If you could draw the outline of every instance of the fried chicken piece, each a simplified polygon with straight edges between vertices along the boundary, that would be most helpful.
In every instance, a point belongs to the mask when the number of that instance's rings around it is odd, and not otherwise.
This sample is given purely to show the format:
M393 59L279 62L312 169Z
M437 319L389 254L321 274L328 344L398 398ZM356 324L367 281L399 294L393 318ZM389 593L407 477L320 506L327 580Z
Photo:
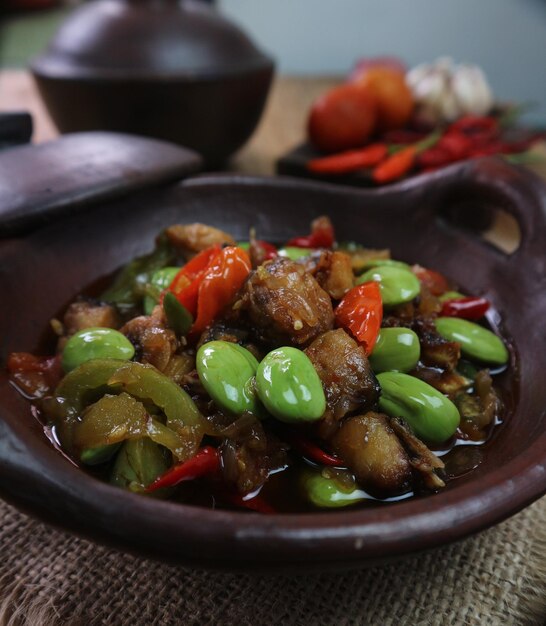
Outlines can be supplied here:
M165 370L171 358L178 348L178 342L175 333L167 327L162 307L157 305L150 316L139 316L128 321L120 330L134 345L140 362L151 364L161 371Z
M334 317L331 299L314 278L299 264L284 258L277 258L262 265L252 272L242 291L241 301L236 305L240 311L247 313L257 338L271 346L293 345L299 347L307 345L322 333L333 328Z
M341 300L346 293L354 286L354 275L352 270L351 259L347 254L337 251L323 251L319 257L314 275L320 286L335 300Z
M396 496L408 492L412 487L412 468L409 457L389 423L389 418L383 414L372 412L348 418L341 426L333 438L331 443L335 452L355 475L359 485L371 494L378 497Z
M237 245L232 236L219 229L200 223L192 223L183 225L179 224L173 225L167 228L165 232L169 241L174 248L187 259L189 259L198 253L214 245Z
M337 429L336 423L348 414L357 410L366 410L372 407L379 397L380 387L372 371L364 349L342 329L336 329L322 334L304 351L313 364L321 380L325 392L327 403L327 410L319 427L319 435L323 438L328 438L328 432Z

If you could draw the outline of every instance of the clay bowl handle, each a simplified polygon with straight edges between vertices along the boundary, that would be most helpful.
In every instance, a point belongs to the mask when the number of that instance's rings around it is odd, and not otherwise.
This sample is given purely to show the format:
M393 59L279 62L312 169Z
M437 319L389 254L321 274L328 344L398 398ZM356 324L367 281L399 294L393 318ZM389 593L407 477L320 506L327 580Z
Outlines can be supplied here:
M428 217L433 229L438 230L438 236L444 238L446 231L460 239L466 239L466 246L483 248L482 254L495 255L497 263L512 263L521 258L537 258L542 256L546 242L546 185L538 176L526 169L509 164L501 158L490 157L458 164L434 174L418 177L407 183L401 183L397 192L414 193L421 189L421 200L414 213L415 219ZM487 221L489 211L496 209L505 211L513 216L520 228L520 243L513 255L507 255L484 240L475 230L464 227L460 234L452 232L462 225L454 223L450 216L464 213L466 221L474 210L474 222ZM484 216L479 216L480 210Z

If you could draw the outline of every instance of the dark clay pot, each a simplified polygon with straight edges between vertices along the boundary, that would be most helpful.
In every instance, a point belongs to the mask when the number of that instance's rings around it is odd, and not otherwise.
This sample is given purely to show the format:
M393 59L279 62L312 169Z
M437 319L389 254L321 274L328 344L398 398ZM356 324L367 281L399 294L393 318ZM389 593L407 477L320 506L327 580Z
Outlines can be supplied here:
M204 3L190 0L98 0L84 5L73 13L61 27L43 55L33 61L31 68L50 114L62 133L86 130L113 130L165 139L196 150L204 157L208 167L219 166L249 138L256 126L263 110L273 74L274 65L271 59L259 51L245 34Z
M112 487L75 467L53 447L26 402L9 383L6 369L0 367L0 492L3 497L44 520L111 545L171 561L207 567L293 571L367 566L459 540L513 514L546 492L546 357L543 321L546 317L546 194L544 184L534 175L493 158L463 163L378 190L358 190L298 180L222 176L194 177L184 182L127 193L129 180L121 178L126 198L104 197L102 180L107 174L84 162L68 179L59 168L54 183L56 206L38 200L48 196L43 187L29 187L27 206L56 217L27 235L0 240L0 290L5 304L0 309L0 361L3 365L10 351L32 351L42 342L49 318L56 317L74 296L136 256L150 250L158 230L175 222L201 221L224 229L243 240L253 225L262 238L280 242L308 230L310 220L322 214L330 214L339 240L356 240L373 247L390 247L395 258L437 269L470 292L487 296L498 313L490 320L510 340L512 398L505 421L481 450L478 466L452 482L438 494L357 510L325 513L267 515L207 509L144 497ZM501 207L518 219L522 245L508 256L473 235L460 230L441 217L445 209L472 200L477 208ZM183 171L183 160L188 161L190 171L196 164L195 155L171 154L163 156L163 169ZM65 138L57 148L56 166L74 158L74 144ZM40 171L43 155L18 154L30 172ZM146 148L140 139L136 151L157 158L157 145ZM73 184L78 178L87 190L85 207ZM125 159L130 159L132 139L126 137ZM124 172L127 164L119 161L109 167ZM94 145L104 148L105 137L97 137ZM91 211L89 204L92 195L97 200ZM25 195L23 188L14 200Z

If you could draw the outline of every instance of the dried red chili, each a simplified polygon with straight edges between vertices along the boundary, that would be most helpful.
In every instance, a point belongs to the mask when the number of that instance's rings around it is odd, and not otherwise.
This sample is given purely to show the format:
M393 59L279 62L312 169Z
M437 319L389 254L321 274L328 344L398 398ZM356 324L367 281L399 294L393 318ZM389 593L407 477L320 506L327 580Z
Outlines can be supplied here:
M307 169L314 173L329 174L344 174L375 166L383 160L388 154L388 148L386 144L382 143L375 143L361 149L348 151L325 157L311 160L307 164Z
M455 317L471 320L476 320L482 318L490 307L490 303L487 299L479 297L466 297L456 299L448 300L443 303L441 314L442 316Z
M342 461L336 456L325 451L302 434L291 430L287 429L283 431L283 438L292 446L294 450L310 460L322 465L340 467L344 465Z
M286 243L286 246L291 246L303 248L328 248L332 247L335 241L335 235L332 223L329 218L323 216L314 220L311 225L311 231L310 235L293 238Z
M154 480L146 489L147 492L152 492L164 488L174 486L184 481L193 480L197 478L214 475L218 473L221 467L220 456L217 449L210 446L205 446L198 451L196 455L184 462L173 466L163 474Z

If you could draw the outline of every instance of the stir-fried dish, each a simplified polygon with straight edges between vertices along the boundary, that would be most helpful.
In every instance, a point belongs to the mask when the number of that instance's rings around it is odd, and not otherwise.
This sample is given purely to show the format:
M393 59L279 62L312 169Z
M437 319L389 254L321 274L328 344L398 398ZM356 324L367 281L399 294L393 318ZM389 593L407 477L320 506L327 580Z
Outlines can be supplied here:
M51 325L57 336L56 355L48 357L11 353L8 365L14 385L33 402L51 440L76 463L116 486L138 493L213 507L252 509L263 513L327 509L395 499L439 491L456 475L473 467L473 454L454 454L487 441L504 413L502 394L492 379L507 367L510 355L502 339L490 329L485 316L491 304L484 298L461 294L437 271L391 259L389 250L372 250L353 243L336 243L331 221L324 216L313 221L310 234L292 239L279 248L250 234L248 242L236 242L229 234L202 224L173 225L158 235L154 251L127 264L99 297L80 296ZM459 473L454 468L464 456L468 462Z

